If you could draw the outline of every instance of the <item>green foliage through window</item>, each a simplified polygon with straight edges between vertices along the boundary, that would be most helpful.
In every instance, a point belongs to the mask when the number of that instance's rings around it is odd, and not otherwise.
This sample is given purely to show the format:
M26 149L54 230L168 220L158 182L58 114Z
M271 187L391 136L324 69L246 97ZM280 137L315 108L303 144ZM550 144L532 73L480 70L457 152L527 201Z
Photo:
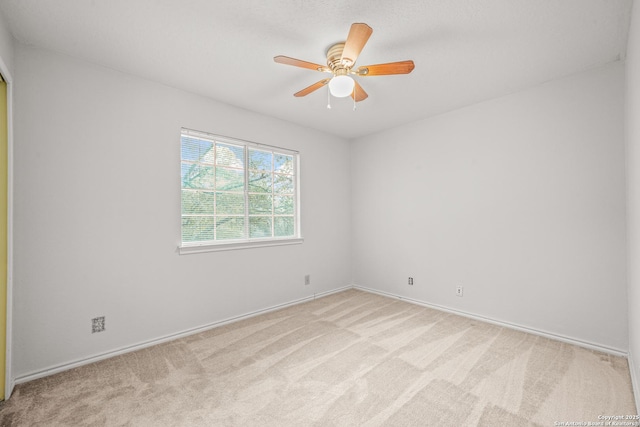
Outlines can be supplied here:
M243 241L259 239L297 237L297 181L296 174L298 157L296 153L265 146L258 146L183 129L181 137L181 183L182 243Z

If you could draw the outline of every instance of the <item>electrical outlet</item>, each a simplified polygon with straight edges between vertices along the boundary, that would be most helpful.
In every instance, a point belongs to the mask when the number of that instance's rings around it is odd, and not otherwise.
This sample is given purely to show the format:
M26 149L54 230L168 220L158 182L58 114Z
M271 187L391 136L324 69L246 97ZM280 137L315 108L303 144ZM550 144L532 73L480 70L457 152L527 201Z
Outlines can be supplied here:
M105 316L102 316L94 318L91 320L92 324L92 333L103 332L105 329Z
M311 283L310 279L310 275L305 275L304 282L305 286L310 285Z
M409 277L408 280L408 285L413 285L414 283L414 281L412 277Z
M456 289L456 296L461 297L463 297L463 287L461 286L457 286Z

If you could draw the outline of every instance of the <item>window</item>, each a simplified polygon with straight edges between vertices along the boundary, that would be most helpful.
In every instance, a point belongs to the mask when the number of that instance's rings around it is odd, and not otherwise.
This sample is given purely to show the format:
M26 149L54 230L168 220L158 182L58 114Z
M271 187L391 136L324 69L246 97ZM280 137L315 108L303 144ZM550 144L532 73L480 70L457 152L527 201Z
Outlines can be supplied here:
M182 242L181 249L204 246L234 248L254 246L258 243L298 243L300 232L298 200L299 189L297 174L299 155L294 151L183 129L181 133L181 225Z

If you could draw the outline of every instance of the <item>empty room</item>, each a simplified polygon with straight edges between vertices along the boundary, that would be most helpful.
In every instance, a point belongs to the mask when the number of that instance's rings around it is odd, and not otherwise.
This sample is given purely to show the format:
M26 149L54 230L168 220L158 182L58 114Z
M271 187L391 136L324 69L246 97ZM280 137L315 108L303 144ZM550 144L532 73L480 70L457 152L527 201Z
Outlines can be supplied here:
M640 426L640 5L634 0L432 0L425 1L179 0L78 1L0 0L0 426Z

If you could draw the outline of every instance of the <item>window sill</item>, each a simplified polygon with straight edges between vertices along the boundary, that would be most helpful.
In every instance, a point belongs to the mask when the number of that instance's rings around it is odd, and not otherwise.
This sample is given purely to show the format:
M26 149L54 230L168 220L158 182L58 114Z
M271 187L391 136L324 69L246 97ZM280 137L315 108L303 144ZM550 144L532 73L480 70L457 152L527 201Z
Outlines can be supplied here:
M302 244L304 240L303 238L291 238L287 239L276 239L225 243L207 244L194 244L178 245L178 251L180 255L184 255L198 253L224 251L264 247L268 247L288 245Z

